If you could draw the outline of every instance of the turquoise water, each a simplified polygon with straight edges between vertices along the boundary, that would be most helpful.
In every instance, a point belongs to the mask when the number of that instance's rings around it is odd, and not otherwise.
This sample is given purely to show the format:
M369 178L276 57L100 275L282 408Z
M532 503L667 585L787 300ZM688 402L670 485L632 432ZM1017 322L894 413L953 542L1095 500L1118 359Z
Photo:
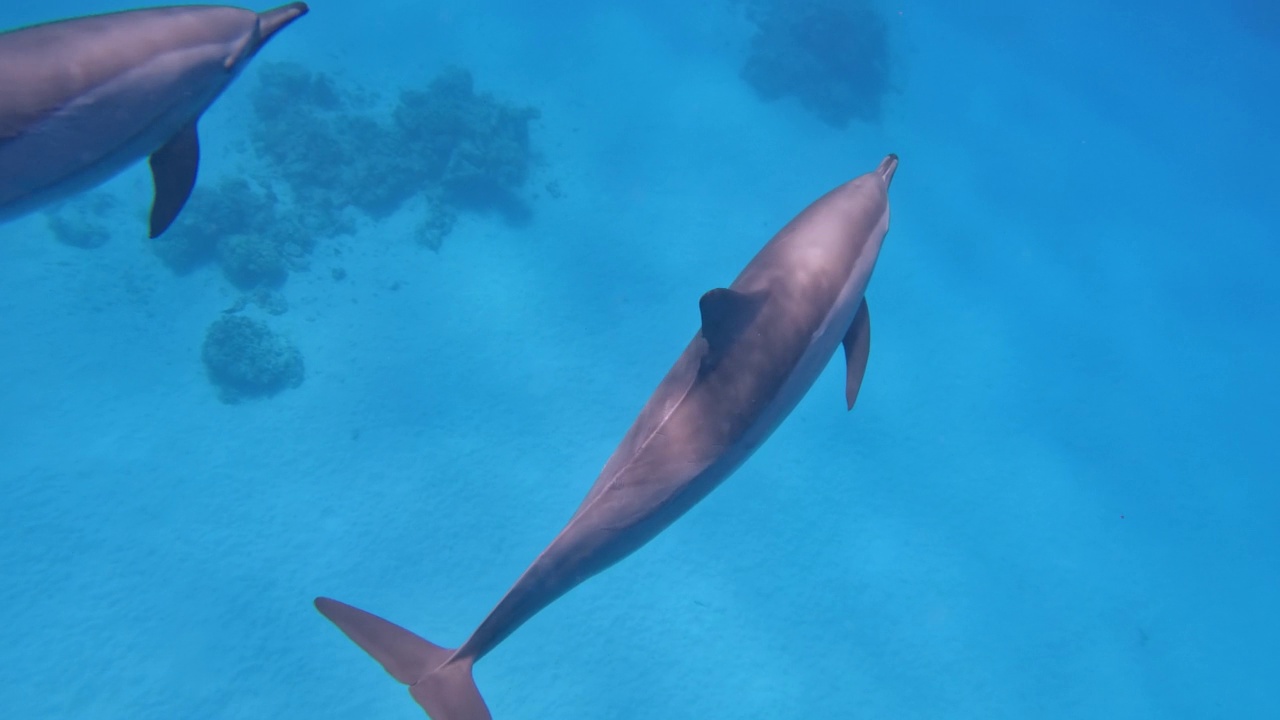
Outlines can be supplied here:
M698 326L698 296L729 281L775 230L822 193L898 152L890 232L867 297L875 315L872 356L857 407L846 413L839 358L770 441L710 498L640 552L551 605L475 668L494 718L1279 718L1280 572L1277 287L1280 14L1260 0L1164 3L878 2L891 58L878 118L832 124L791 97L766 102L739 73L757 27L730 3L322 2L265 49L202 120L201 191L247 177L259 198L277 188L279 224L304 229L313 245L269 296L247 294L211 261L175 274L145 240L151 184L143 163L88 195L0 226L0 701L4 716L28 718L421 718L405 691L310 607L325 594L384 615L439 643L459 644L570 515L644 401ZM343 211L344 229L289 196L263 156L276 143L299 142L311 173L353 174L368 151L348 127L341 161L320 145L270 129L286 112L254 110L279 62L325 74L355 115L389 118L402 88L423 88L450 63L470 70L478 92L539 113L528 128L536 157L518 193L520 208L463 208L437 252L421 243L422 196L381 214ZM261 321L301 350L306 380L271 397L223 403L201 360L206 328L228 310ZM0 28L119 8L107 2L2 2ZM94 249L58 242L58 217L110 237Z

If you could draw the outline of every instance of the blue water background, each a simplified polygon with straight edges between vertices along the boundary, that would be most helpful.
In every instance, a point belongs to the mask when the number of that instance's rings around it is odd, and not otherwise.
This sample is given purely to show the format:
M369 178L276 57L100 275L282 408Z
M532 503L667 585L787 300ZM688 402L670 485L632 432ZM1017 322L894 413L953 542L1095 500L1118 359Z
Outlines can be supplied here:
M309 606L326 593L386 616L441 644L460 643L573 510L653 387L697 328L699 294L727 283L776 229L818 195L899 152L891 231L868 295L874 319L873 354L857 408L844 412L841 363L835 362L784 426L725 486L641 552L552 605L477 666L477 682L498 718L1280 718L1280 444L1277 76L1280 24L1263 2L887 2L898 87L881 124L832 130L790 102L762 103L736 75L750 27L720 3L314 2L311 14L274 41L254 63L291 59L391 93L456 62L471 68L481 89L542 109L533 137L546 160L533 186L558 181L563 198L540 197L526 226L466 215L438 255L413 244L404 212L316 249L314 271L289 278L290 312L271 321L305 352L306 384L264 402L219 404L198 360L205 327L237 296L214 267L177 278L142 243L150 180L141 166L109 184L125 208L111 243L92 252L55 243L41 213L0 227L0 712L14 718L418 718L422 713L396 683ZM203 120L204 184L236 172L255 70L252 66ZM3 2L0 27L118 8L109 2Z

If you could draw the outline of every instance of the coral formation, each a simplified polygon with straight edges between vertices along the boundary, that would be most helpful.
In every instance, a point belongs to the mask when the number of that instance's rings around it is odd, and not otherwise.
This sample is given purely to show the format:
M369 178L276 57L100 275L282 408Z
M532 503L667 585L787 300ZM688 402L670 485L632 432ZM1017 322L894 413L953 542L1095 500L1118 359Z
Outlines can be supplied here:
M220 185L210 188L197 184L183 212L177 218L168 232L150 242L151 250L176 273L185 274L214 259L218 239L226 234L244 229L250 216L254 215L258 205L247 183L241 180L224 180Z
M304 365L301 353L290 341L272 331L266 324L241 315L228 315L217 320L208 327L202 350L202 357L211 382L218 388L220 400L231 404L247 398L273 395L284 389L298 387L304 380Z
M229 178L213 187L196 188L186 209L166 234L151 241L152 250L175 272L182 274L217 260L230 282L243 289L278 286L283 282L289 269L302 266L301 260L313 247L314 239L289 222L278 209L278 201L271 192L258 189L242 178Z
M424 217L415 230L418 243L434 252L438 252L442 246L445 238L451 231L457 219L457 213L443 201L438 194L427 198L427 207Z
M416 233L420 243L437 251L453 227L460 210L497 210L516 220L529 214L520 195L534 161L528 125L538 114L536 109L505 104L486 94L476 92L470 72L456 67L446 68L422 90L403 90L394 107L380 115L364 108L376 107L376 98L367 91L342 85L331 77L292 63L263 64L250 100L256 116L250 127L250 141L259 166L253 181L237 176L211 187L197 186L187 207L169 232L152 242L153 251L175 272L184 273L216 260L232 284L245 291L282 286L290 271L304 269L309 255L319 240L354 231L358 213L376 220L393 213L411 198L423 197L425 211Z
M852 121L878 122L884 98L891 89L888 26L867 0L734 0L758 30L750 40L748 56L741 70L741 77L767 102L791 95L826 124L843 129Z
M368 92L339 87L331 78L292 63L262 65L261 78L252 99L259 121L252 130L253 148L266 162L273 178L281 179L303 213L315 219L309 229L320 234L351 222L339 214L342 207L349 206L376 220L391 214L416 195L428 197L427 245L438 247L458 210L500 210L515 218L527 214L519 193L527 179L533 159L528 124L539 115L536 109L505 104L488 94L476 93L471 73L458 67L446 68L422 90L403 89L387 118L359 109L374 104Z
M356 198L364 181L358 170L370 163L361 156L362 131L367 132L368 128L346 127L347 109L351 101L328 76L312 72L302 65L284 62L259 65L259 80L252 91L251 100L256 120L250 127L250 138L255 155L265 164L264 182L281 185L290 192L299 222L311 232L325 237L354 231L353 221L342 212L345 205L358 205Z
M237 233L220 237L217 246L218 261L228 279L239 288L276 287L283 283L288 271L285 259L273 238L256 233L244 234Z
M394 114L395 124L406 147L415 149L414 156L427 163L428 178L439 184L448 199L463 207L480 209L505 208L515 202L514 193L523 186L529 174L531 156L528 126L539 115L535 108L509 106L498 102L489 95L475 93L471 74L464 69L450 66L433 80L425 92L409 91L402 93Z

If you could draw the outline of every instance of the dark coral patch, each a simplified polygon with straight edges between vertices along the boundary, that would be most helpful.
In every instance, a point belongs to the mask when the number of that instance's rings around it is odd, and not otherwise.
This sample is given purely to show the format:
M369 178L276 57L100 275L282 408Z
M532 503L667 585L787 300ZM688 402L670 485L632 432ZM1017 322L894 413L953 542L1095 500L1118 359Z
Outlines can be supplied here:
M767 102L790 96L824 122L834 127L844 128L854 121L879 122L884 100L891 89L888 25L867 0L738 0L746 16L756 27L741 73L742 78Z
M302 354L289 340L271 330L265 323L244 316L232 315L218 319L207 329L202 351L203 360L210 380L218 390L220 398L226 403L234 403L243 399L273 395L285 389L298 387L303 381L305 374Z

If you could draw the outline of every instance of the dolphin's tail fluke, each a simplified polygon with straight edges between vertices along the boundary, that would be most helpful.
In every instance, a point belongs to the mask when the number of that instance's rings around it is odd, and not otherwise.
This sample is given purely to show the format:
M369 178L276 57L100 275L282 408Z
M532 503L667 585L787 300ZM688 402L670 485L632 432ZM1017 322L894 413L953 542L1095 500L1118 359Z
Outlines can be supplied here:
M319 611L376 660L395 678L410 687L410 693L432 720L491 720L491 716L472 677L472 659L453 657L455 651L435 645L388 621L349 605L327 598L317 598L314 603Z

